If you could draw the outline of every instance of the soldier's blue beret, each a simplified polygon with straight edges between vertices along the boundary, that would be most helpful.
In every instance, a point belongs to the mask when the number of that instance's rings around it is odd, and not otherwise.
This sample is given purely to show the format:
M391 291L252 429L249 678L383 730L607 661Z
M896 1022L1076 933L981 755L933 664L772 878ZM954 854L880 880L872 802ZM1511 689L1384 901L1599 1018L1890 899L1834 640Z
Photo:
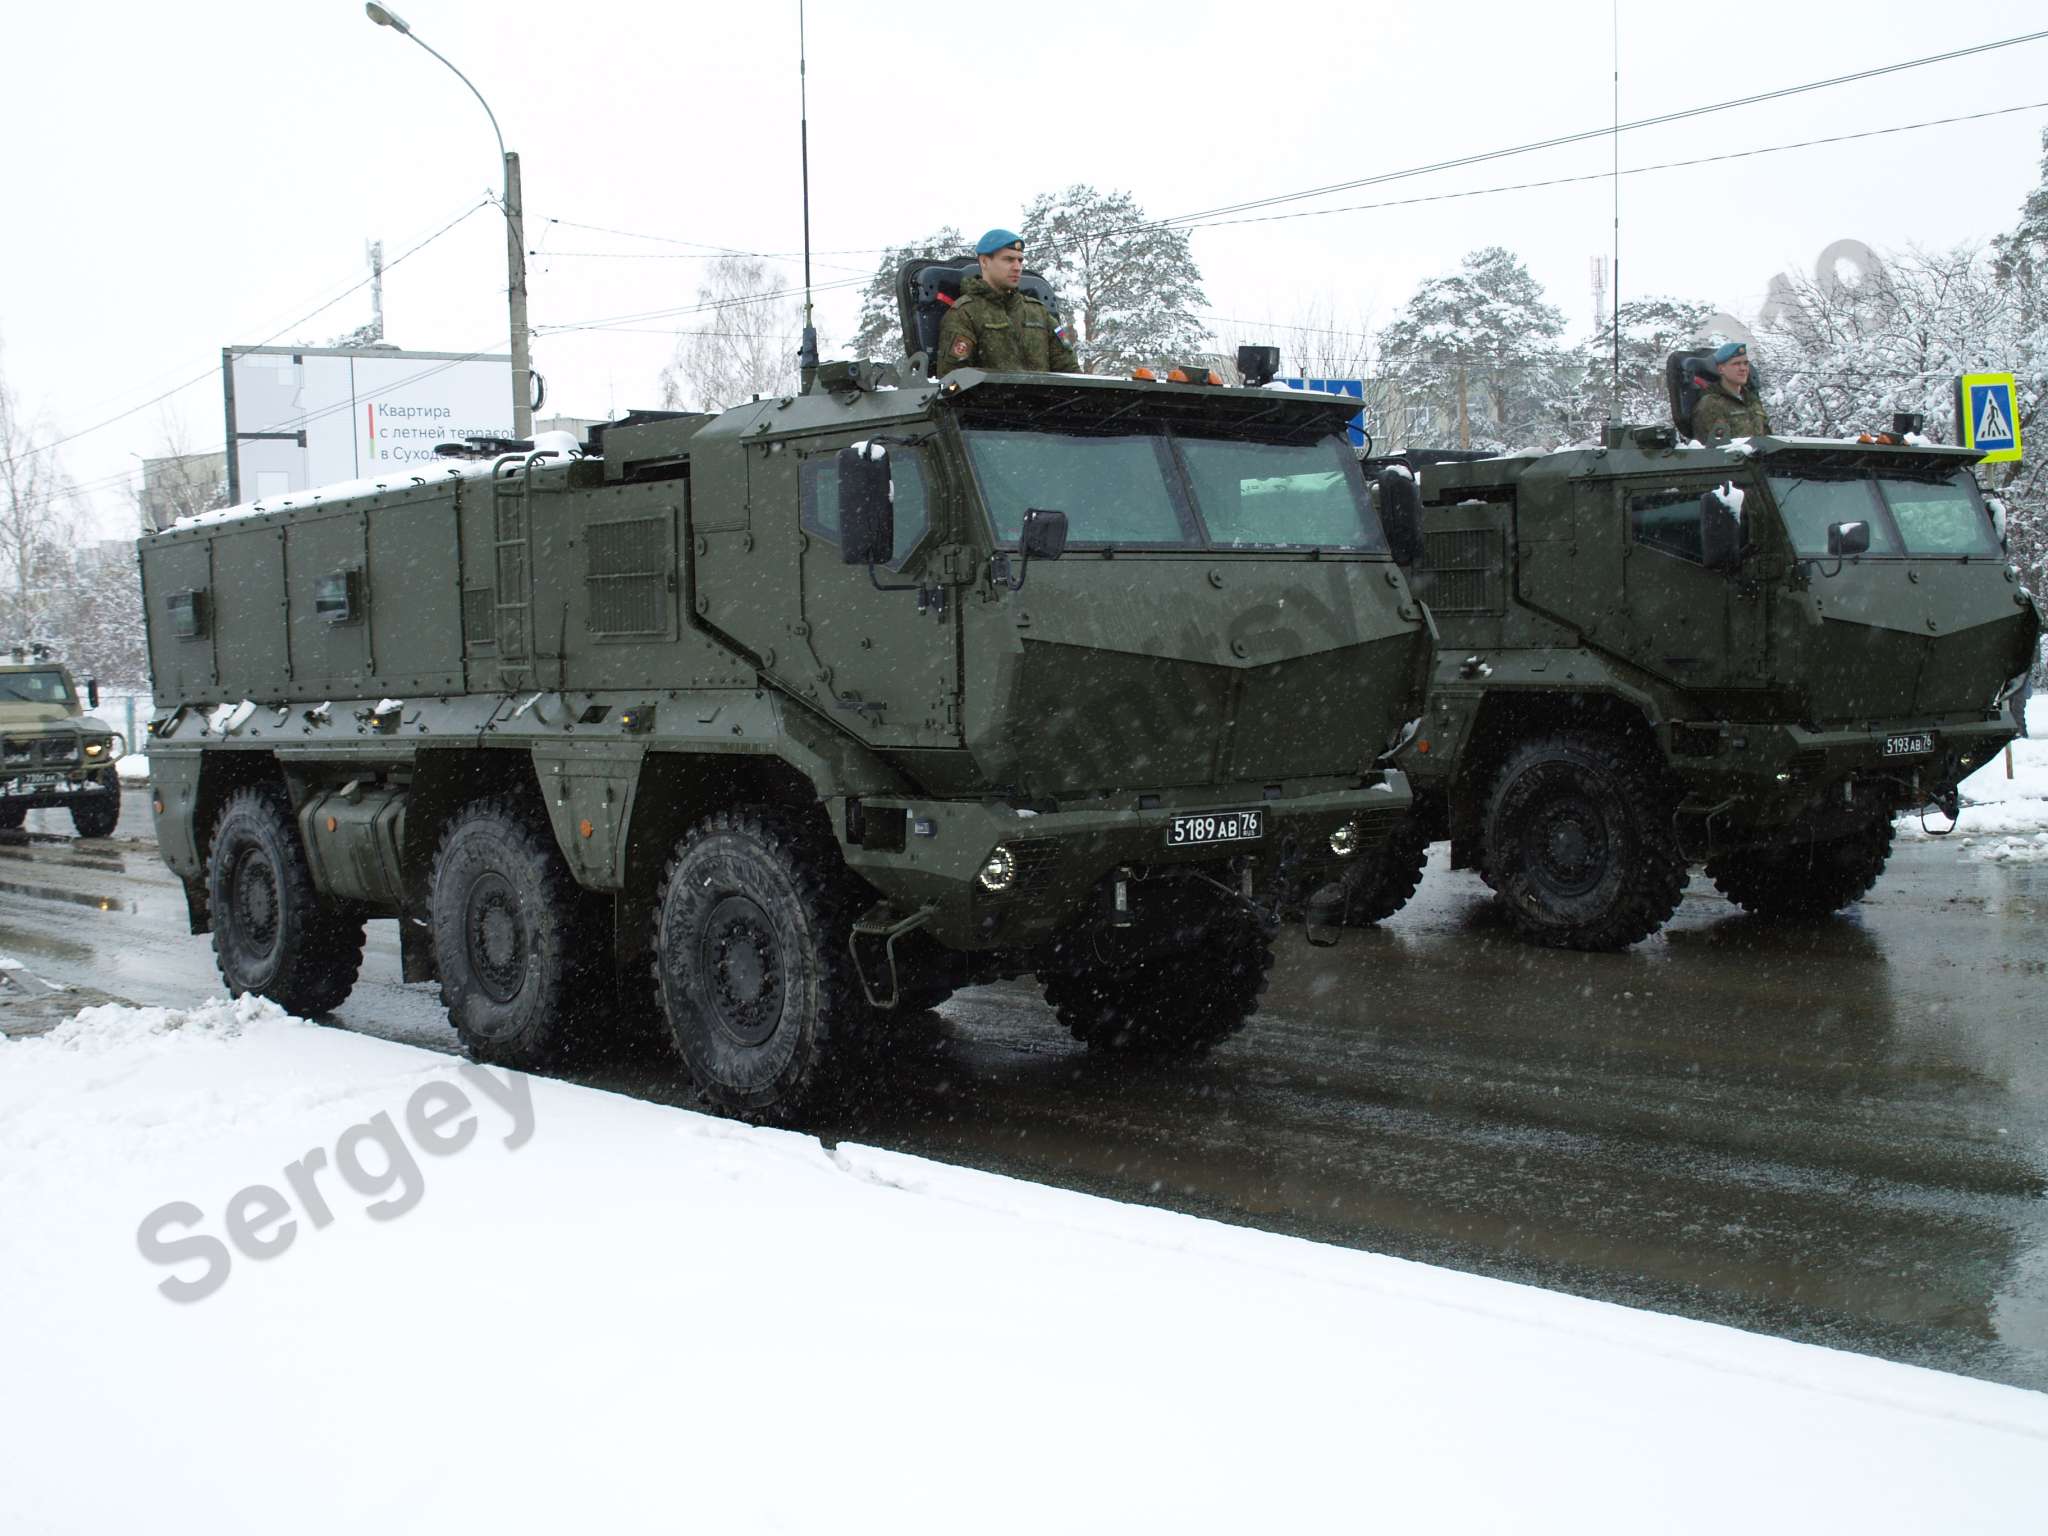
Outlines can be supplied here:
M994 228L987 231L977 242L975 248L977 255L986 256L1008 247L1015 246L1021 249L1023 244L1021 237L1009 230L1001 228Z
M1717 348L1713 354L1712 361L1717 367L1739 358L1747 359L1746 344L1740 341L1730 341Z

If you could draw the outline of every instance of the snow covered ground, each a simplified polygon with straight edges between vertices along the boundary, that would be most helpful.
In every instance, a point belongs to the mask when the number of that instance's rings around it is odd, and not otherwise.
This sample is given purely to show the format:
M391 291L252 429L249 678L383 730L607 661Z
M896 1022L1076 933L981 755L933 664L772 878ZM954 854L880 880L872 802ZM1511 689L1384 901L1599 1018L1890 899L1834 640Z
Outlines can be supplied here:
M2048 1447L2048 1396L1046 1188L869 1149L763 1130L553 1081L488 1074L425 1051L306 1024L247 999L188 1012L97 1008L42 1038L0 1044L0 1529L25 1532L228 1531L1054 1530L2011 1531L2038 1527ZM203 1252L153 1263L138 1246L144 1232ZM213 1289L193 1300L168 1300L164 1283Z

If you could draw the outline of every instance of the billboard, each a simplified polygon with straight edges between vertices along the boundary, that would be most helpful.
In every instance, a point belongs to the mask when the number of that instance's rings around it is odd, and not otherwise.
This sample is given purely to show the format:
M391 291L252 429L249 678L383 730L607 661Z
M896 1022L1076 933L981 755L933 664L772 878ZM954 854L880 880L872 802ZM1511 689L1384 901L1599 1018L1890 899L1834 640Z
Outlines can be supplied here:
M475 436L511 437L513 412L510 356L406 351L385 347L347 348L231 347L223 348L229 488L233 502L254 501L314 487L399 472L415 462L433 461L435 444Z

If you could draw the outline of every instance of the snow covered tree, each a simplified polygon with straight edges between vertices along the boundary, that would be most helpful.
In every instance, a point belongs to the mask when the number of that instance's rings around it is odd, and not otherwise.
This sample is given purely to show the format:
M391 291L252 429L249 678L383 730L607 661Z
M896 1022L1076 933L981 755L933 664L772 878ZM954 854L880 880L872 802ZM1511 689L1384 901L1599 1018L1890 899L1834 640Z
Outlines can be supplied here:
M1583 365L1577 377L1570 412L1573 439L1582 441L1597 436L1612 408L1619 421L1635 424L1669 423L1671 413L1665 381L1665 361L1672 351L1703 341L1714 306L1663 296L1650 296L1620 304L1619 315L1621 340L1619 409L1615 409L1614 321L1610 318L1580 349Z
M53 632L76 677L94 677L105 687L119 691L140 690L148 686L148 664L139 570L133 547L123 539L77 550L73 575L53 615Z
M17 395L0 370L0 583L0 644L14 644L47 636L69 573L69 552L77 541L77 514L54 456L41 440L45 434L41 423L26 416Z
M1570 360L1556 342L1566 327L1561 312L1545 300L1542 288L1509 250L1490 246L1467 256L1458 274L1426 280L1379 338L1381 369L1410 404L1427 406L1434 420L1447 426L1443 435L1460 448L1505 449L1555 445L1567 436Z
M660 372L663 408L720 411L756 396L794 393L798 383L796 356L802 323L800 303L780 296L785 286L767 262L755 256L728 256L710 262L697 296L703 318L680 335L670 365Z
M1038 198L1027 208L1022 229L1028 266L1045 274L1061 300L1064 320L1074 328L1083 369L1097 373L1123 373L1135 367L1181 360L1208 351L1207 328L1198 313L1208 303L1186 233L1153 226L1130 194L1077 185Z
M853 358L894 361L906 351L896 293L897 272L906 261L921 257L955 258L969 253L969 241L952 225L944 225L923 240L906 245L889 247L883 252L873 276L862 292L858 323L848 347Z

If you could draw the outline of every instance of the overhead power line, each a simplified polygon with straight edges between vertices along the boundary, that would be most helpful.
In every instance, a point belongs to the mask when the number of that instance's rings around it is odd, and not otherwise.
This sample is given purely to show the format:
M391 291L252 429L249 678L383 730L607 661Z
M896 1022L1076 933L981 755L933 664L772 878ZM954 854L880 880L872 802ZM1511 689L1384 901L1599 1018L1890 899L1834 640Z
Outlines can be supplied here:
M2048 39L2048 29L1809 82L1616 124L1611 123L1537 141L1325 185L1321 187L1257 198L1155 221L1158 227L1182 226L1242 212L1460 168L1755 105Z
M219 374L221 365L215 363L207 369L143 402L84 428L27 450L23 457L44 454L133 416ZM387 274L409 257L416 254L491 203L491 199L484 198L385 265L382 271ZM254 346L267 345L304 324L372 282L373 278L364 279L274 332Z

